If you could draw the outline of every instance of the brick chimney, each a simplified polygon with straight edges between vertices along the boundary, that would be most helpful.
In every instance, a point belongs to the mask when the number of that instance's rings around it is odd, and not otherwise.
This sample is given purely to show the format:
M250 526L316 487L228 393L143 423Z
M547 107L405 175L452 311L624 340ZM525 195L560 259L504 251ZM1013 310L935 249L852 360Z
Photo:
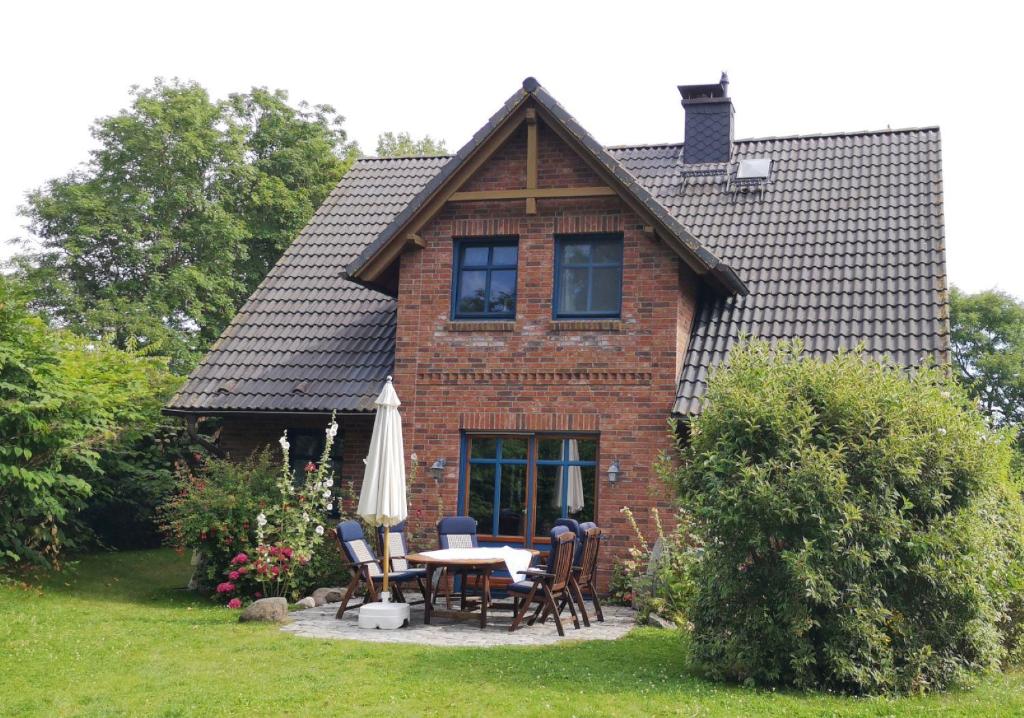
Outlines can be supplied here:
M685 113L685 132L683 158L685 164L720 163L729 162L734 132L734 109L728 94L728 75L723 72L719 83L707 85L683 85L678 87Z

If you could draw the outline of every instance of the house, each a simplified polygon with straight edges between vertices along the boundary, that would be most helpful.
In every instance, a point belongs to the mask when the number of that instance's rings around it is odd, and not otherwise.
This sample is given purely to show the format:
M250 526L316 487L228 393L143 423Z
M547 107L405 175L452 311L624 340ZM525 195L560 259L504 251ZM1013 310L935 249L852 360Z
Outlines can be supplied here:
M500 543L541 545L553 520L563 515L595 520L610 534L612 550L623 551L632 533L619 508L629 506L646 523L650 506L670 506L670 493L653 477L652 462L671 445L666 420L697 413L710 371L741 336L803 339L811 352L825 357L858 344L907 366L949 359L939 130L930 128L735 140L733 106L725 76L716 84L682 86L681 144L603 147L536 81L530 77L455 156L363 159L355 164L253 294L165 411L188 418L223 416L220 446L235 457L272 443L288 428L296 464L318 457L327 415L337 410L342 432L335 458L342 481L358 488L372 424L373 400L390 374L402 399L406 448L417 468L410 499L413 528L427 529L441 511L476 516L482 536Z

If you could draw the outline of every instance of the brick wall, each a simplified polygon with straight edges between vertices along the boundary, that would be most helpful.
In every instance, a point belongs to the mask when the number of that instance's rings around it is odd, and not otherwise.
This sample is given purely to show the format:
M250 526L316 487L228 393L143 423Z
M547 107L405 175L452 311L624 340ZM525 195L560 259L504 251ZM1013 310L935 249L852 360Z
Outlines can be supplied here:
M621 555L631 537L629 526L618 510L629 505L651 535L650 507L671 507L668 491L656 481L651 467L659 452L670 447L666 423L674 399L677 378L695 309L697 279L662 241L642 233L643 222L617 197L589 199L540 199L536 215L525 215L525 201L451 203L421 231L427 247L401 256L394 384L402 400L406 450L426 466L445 456L449 469L439 487L424 473L411 489L411 523L422 529L435 520L434 508L439 493L449 514L456 511L461 430L527 431L583 431L600 433L596 522L610 535L610 550ZM622 232L624 239L622 318L618 321L556 322L552 320L553 236L558 232ZM473 325L449 322L454 237L511 234L520 237L516 320ZM603 185L589 167L541 123L538 134L539 162L538 184L542 187ZM461 189L466 190L518 189L525 186L525 131L518 132ZM619 459L623 476L615 487L606 480L611 460Z
M288 428L309 429L321 431L327 427L329 419L328 415L306 416L299 415L285 416L252 414L225 417L219 439L220 445L228 454L230 458L243 459L259 449L268 446L276 451L283 431ZM340 468L336 468L336 480L340 480L339 489L343 486L351 490L357 498L363 475L363 460L368 452L373 423L373 416L340 416L338 420L340 433L343 438L343 444Z

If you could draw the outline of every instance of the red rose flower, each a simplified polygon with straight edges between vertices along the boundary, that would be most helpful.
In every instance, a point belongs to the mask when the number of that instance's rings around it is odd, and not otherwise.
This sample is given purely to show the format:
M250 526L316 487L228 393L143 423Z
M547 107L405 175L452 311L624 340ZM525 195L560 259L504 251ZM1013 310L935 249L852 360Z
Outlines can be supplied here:
M229 593L235 590L235 585L230 582L221 582L216 588L216 593Z
M245 563L249 560L248 556L243 552L236 554L231 561L231 563L236 565Z
M241 573L236 570L229 572L228 577L233 581L237 581L241 577Z
M240 599L236 597L232 599L228 602L227 607L233 609L237 609L241 608L242 604Z

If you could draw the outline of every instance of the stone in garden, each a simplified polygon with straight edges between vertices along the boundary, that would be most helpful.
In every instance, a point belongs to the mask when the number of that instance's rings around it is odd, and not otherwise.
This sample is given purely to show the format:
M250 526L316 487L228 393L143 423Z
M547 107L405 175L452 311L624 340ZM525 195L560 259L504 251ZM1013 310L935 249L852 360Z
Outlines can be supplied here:
M651 613L648 617L647 621L648 625L658 628L667 629L672 629L676 628L676 624L666 619L655 613Z
M304 609L313 608L317 605L315 600L312 596L308 596L303 598L296 602L296 606Z
M284 597L261 598L244 609L239 619L243 622L256 621L285 622L288 617L288 602Z
M328 603L336 603L342 601L343 593L341 588L322 587L313 591L311 595L315 602L315 606L321 606Z

